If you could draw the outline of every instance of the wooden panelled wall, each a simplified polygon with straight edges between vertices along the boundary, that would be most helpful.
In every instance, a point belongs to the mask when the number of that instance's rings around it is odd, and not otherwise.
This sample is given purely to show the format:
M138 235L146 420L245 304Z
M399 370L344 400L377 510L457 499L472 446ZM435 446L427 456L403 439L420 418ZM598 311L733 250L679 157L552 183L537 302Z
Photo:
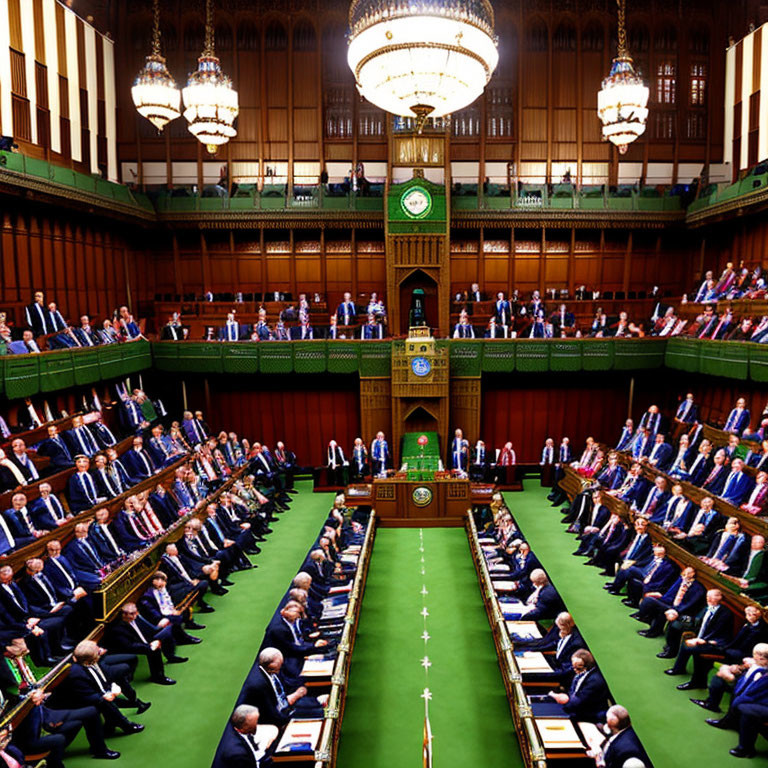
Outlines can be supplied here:
M118 225L83 215L63 215L26 213L6 207L0 216L0 311L6 311L17 324L24 322L19 310L31 302L34 291L44 290L47 301L56 301L63 315L75 323L84 312L101 321L117 307L129 301L135 311L151 290L152 285L143 251L129 246Z
M348 0L297 0L290 2L219 0L216 13L216 50L241 95L237 138L220 151L214 162L248 162L253 173L263 178L267 167L276 163L299 164L382 162L388 157L384 113L359 99L345 59ZM616 4L609 0L507 0L495 4L496 28L500 41L500 64L483 97L454 117L451 160L479 162L478 178L484 178L486 163L510 164L510 174L541 175L558 182L567 163L576 182L608 167L614 180L617 174L618 153L601 139L595 98L615 52ZM724 53L729 34L739 38L755 18L754 0L679 0L633 0L628 10L629 44L636 63L651 88L652 117L647 132L621 160L639 164L642 176L652 182L654 162L669 164L675 181L680 164L701 164L721 162L723 137ZM117 34L119 108L122 113L119 153L120 161L165 163L170 178L173 162L197 163L199 182L203 181L202 160L211 159L187 131L184 120L174 121L161 136L134 112L128 89L149 48L150 17L148 3L113 3L111 23ZM169 68L180 83L195 66L203 41L202 3L168 0L163 3L163 45ZM692 96L693 67L706 82L703 98ZM664 96L663 78L672 78Z
M658 230L635 230L511 228L460 229L452 231L450 247L452 291L468 289L472 282L479 282L485 292L568 288L571 292L581 285L600 291L648 291L655 285L675 295L689 289L699 252L690 250L684 235ZM333 299L349 289L355 296L385 290L386 276L383 231L375 229L315 230L183 231L155 237L153 255L155 292L162 295L202 294L206 290L217 292L260 292L271 291L320 293Z
M693 261L695 274L711 269L716 272L723 270L727 262L733 262L737 267L742 259L747 266L752 267L762 264L764 271L768 263L768 224L761 213L748 218L729 222L715 224L703 231L690 232L691 249L696 251Z

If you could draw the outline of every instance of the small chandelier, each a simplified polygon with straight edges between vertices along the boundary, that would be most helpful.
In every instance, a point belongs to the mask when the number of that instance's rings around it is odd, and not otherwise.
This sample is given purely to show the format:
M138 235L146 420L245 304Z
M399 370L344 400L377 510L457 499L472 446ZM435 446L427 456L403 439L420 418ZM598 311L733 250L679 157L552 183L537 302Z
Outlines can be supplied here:
M416 117L419 130L428 117L442 117L468 106L481 95L498 63L497 39L494 33L494 14L489 0L353 0L349 12L349 36L348 63L355 77L359 93L373 104L395 115Z
M152 53L146 57L145 66L138 75L131 90L132 98L137 110L141 116L146 118L161 132L167 123L179 117L181 96L175 81L166 67L166 61L160 52L159 0L153 0L154 19L152 43Z
M183 90L184 116L188 123L189 130L213 155L219 146L226 143L238 133L233 125L239 111L237 91L233 88L231 79L222 73L220 63L214 52L213 0L206 0L206 22L204 50L198 60L198 69L189 75L187 85Z
M635 72L632 59L627 48L625 24L625 0L617 0L618 10L618 44L617 57L613 59L608 77L603 80L601 89L598 95L598 115L603 124L602 129L603 138L615 144L621 154L626 153L628 145L645 132L648 112L649 89Z

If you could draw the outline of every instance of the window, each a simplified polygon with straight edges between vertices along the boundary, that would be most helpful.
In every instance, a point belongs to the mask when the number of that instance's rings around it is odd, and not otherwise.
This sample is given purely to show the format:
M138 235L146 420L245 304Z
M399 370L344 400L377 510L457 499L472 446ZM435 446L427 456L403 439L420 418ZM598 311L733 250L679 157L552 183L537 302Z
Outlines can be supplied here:
M660 104L674 105L676 101L676 65L671 62L666 62L657 64L656 77L656 102Z
M353 111L351 90L343 87L331 87L325 89L325 134L327 138L350 138L352 134Z
M509 138L513 136L513 91L511 87L491 87L486 90L486 118L487 122L486 135L490 138Z
M655 138L661 140L670 140L674 139L675 113L657 113L655 115Z
M691 68L690 93L690 104L693 106L705 106L706 100L706 92L707 70L706 64L700 63L692 63Z
M688 113L686 121L686 138L694 140L704 140L706 133L706 117L704 113L700 111L690 112Z
M480 124L479 109L475 106L471 106L454 114L452 122L453 130L454 137L474 137L480 135Z

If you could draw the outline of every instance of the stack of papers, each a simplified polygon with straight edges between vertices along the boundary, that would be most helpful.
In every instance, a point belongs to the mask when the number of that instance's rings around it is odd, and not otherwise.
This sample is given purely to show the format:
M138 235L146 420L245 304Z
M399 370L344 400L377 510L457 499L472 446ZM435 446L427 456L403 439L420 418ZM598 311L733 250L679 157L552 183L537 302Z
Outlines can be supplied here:
M536 622L530 621L507 621L506 623L507 629L510 634L522 639L540 639L542 636L541 632Z
M318 744L323 723L323 719L308 719L304 720L296 719L289 722L277 747L275 754L291 752L314 751Z
M567 719L536 718L536 723L545 749L577 749L584 750L583 745L573 724Z
M300 674L303 677L310 677L314 678L323 677L331 677L335 663L335 659L326 659L323 655L318 656L309 656L305 658L304 665Z
M515 657L518 667L523 674L527 673L531 674L550 673L553 671L547 661L545 656L541 653L536 651L526 651L521 653L515 653Z

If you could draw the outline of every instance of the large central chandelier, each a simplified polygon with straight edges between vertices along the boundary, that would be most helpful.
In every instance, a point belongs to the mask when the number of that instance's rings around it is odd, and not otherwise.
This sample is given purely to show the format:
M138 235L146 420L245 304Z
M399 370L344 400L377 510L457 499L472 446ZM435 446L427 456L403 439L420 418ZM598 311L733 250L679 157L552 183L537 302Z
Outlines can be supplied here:
M233 124L239 112L238 95L229 77L222 73L219 59L215 56L214 45L213 14L213 0L206 0L206 21L204 50L198 60L198 69L189 75L187 85L183 90L184 116L188 123L189 130L213 155L219 146L226 143L237 134Z
M395 115L417 118L420 127L428 117L440 117L453 113L470 104L481 95L498 63L498 54L492 5L487 0L353 0L349 14L349 36L348 63L354 74L359 92L371 103Z
M645 132L648 112L649 89L635 72L632 59L627 46L625 24L625 0L617 0L618 10L618 45L617 56L613 61L608 77L603 80L601 89L598 95L598 115L603 124L602 129L603 137L617 146L620 153L625 153L629 144Z
M161 54L159 16L159 0L153 0L154 17L151 55L146 57L145 65L137 77L131 91L133 101L139 114L149 120L161 132L166 124L180 116L180 105L181 97L175 81L167 69L165 59Z

